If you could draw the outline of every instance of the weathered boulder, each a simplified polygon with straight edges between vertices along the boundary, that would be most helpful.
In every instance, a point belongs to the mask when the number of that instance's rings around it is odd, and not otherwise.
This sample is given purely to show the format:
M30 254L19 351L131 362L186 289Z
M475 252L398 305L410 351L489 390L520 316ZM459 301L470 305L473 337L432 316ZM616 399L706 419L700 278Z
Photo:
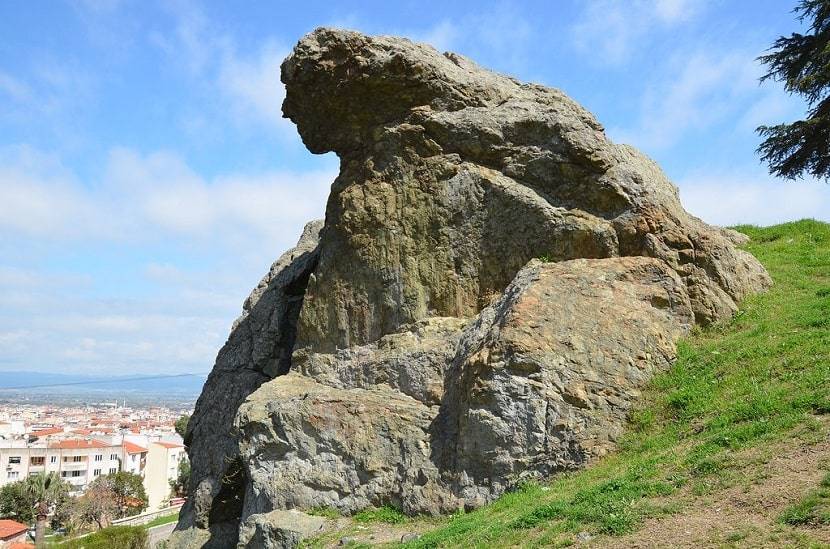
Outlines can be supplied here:
M243 515L279 508L335 507L346 513L389 502L408 513L442 513L487 502L524 478L540 477L582 465L591 457L605 453L621 431L627 411L654 370L667 367L674 358L674 341L691 327L694 315L682 281L665 262L652 258L636 257L544 263L533 261L517 275L502 297L462 331L447 333L444 344L455 343L454 356L446 357L446 388L439 406L414 399L389 384L385 374L344 388L343 380L312 379L298 372L264 383L241 407L237 417L243 458L250 473L252 491L246 499ZM397 345L399 375L422 371L432 358L419 352L420 339L408 338ZM384 361L389 350L364 350L363 372ZM342 366L354 366L347 358Z
M429 407L412 398L386 387L341 389L329 387L299 374L291 374L263 385L240 408L238 422L242 441L241 450L249 471L252 490L246 499L243 514L260 513L273 508L295 508L334 507L346 513L352 513L368 507L391 503L411 513L422 512L440 513L458 508L458 500L438 482L439 469L430 459L430 428L438 410L437 406Z
M250 515L241 526L239 537L238 549L294 549L299 547L301 540L318 534L324 529L326 520L320 517L310 515L293 510L276 510L268 513Z
M552 260L640 255L658 257L670 263L686 282L698 322L708 323L731 315L744 294L762 289L768 281L762 267L721 232L684 212L676 189L652 161L628 146L612 144L592 115L558 90L523 83L481 68L456 54L441 54L429 46L394 37L369 37L353 32L319 29L301 40L281 68L287 96L282 107L312 152L334 151L341 157L341 171L328 202L320 260L301 312L298 344L322 352L368 342L427 316L472 316L501 292L529 259L544 256Z
M274 510L331 506L347 513L388 502L410 513L437 513L481 505L523 480L578 467L610 450L623 428L626 414L653 373L671 365L676 339L693 326L729 318L742 298L769 285L769 276L752 256L736 247L744 242L739 234L707 225L683 210L676 189L656 164L632 148L611 143L594 117L558 90L526 83L482 69L467 59L403 39L320 28L302 39L281 67L287 94L282 108L312 152L336 151L342 163L327 203L325 224L308 227L297 248L279 260L248 302L200 397L187 441L194 470L190 497L172 546L254 544L284 536L267 526Z
M663 261L651 258L629 257L592 260L577 260L543 264L534 260L519 273L498 302L484 310L463 334L451 369L434 433L433 457L456 495L471 508L486 502L526 478L540 478L562 470L574 469L607 452L621 433L627 413L654 371L667 368L675 358L675 339L689 331L694 321L691 304L680 277Z

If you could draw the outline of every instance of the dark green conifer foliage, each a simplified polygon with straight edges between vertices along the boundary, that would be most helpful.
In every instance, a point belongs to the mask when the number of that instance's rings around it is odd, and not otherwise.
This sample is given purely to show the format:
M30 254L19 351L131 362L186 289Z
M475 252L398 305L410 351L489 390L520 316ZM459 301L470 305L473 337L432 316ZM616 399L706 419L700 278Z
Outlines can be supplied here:
M805 34L797 33L777 38L767 54L758 58L769 68L762 81L770 79L783 82L788 92L803 95L809 107L806 119L787 124L760 127L756 130L764 139L757 151L768 165L772 174L792 180L807 174L826 179L830 178L830 0L802 0L795 9L800 21L809 21L810 25Z

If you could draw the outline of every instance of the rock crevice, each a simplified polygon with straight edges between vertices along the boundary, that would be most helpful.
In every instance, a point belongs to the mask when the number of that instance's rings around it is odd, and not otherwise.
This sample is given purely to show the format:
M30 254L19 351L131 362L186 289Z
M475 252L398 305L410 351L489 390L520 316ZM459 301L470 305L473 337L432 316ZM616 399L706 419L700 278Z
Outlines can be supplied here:
M319 234L324 222L315 221L307 224L297 245L279 258L244 303L242 315L235 321L228 340L218 354L216 362L198 400L184 440L191 460L191 473L188 499L181 513L180 529L187 526L187 532L176 537L182 546L228 547L236 542L248 477L239 452L239 443L233 424L239 405L261 385L289 368L305 286L317 263Z

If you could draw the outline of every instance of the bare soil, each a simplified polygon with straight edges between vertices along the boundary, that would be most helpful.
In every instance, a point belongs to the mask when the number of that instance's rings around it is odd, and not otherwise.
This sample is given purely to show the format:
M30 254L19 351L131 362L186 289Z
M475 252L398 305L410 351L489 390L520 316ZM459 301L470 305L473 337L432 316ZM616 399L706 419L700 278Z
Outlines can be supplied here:
M678 513L650 519L634 533L621 537L595 537L587 544L593 547L614 548L770 547L830 547L830 525L801 526L797 527L782 524L779 520L781 513L789 506L798 502L811 490L816 488L830 466L830 438L815 444L802 444L795 447L781 445L774 448L764 456L759 456L755 450L736 457L749 463L738 472L731 486L723 489L715 489L707 495L695 496L692 487L679 495L683 507Z

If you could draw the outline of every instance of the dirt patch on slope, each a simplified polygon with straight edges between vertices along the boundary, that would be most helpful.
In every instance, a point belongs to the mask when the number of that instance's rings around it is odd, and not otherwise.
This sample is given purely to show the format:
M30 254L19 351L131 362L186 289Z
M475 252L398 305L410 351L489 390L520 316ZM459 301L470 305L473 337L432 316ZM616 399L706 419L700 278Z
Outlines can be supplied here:
M763 463L739 470L740 477L734 486L699 497L688 492L680 498L686 503L681 511L673 515L650 519L634 533L619 538L599 537L590 540L591 547L616 548L654 548L658 547L689 548L733 546L738 547L801 547L830 546L830 525L795 527L780 523L778 519L786 508L802 499L810 490L815 489L830 466L830 440L825 434L825 439L817 444L775 447L774 457ZM748 452L743 458L751 458Z

